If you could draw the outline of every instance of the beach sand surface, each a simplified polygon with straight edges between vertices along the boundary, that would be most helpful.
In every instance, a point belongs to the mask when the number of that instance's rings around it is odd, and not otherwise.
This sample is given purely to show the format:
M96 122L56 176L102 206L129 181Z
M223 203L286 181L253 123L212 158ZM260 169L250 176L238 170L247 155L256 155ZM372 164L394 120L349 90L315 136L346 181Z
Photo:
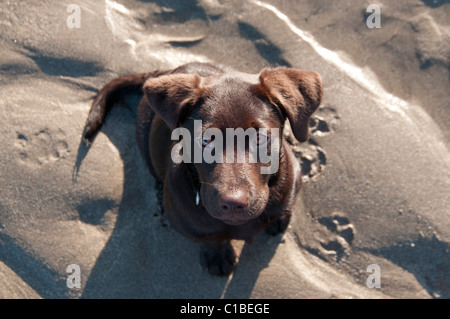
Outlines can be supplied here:
M239 1L199 0L195 1L77 0L80 11L80 28L68 28L67 20L74 13L66 10L74 1L1 1L0 7L0 298L450 298L450 76L450 4L446 1L361 1L289 0ZM284 234L273 237L261 233L252 245L237 241L232 242L239 255L236 271L228 278L210 276L199 264L199 246L172 229L158 204L156 187L135 144L135 118L140 95L128 95L116 103L94 143L86 147L81 138L92 98L109 81L121 75L171 68L193 61L222 63L244 72L256 73L265 67L285 66L317 71L323 78L324 94L322 105L313 117L310 141L292 146L302 166L304 183L290 227ZM368 29L366 7L373 2L381 7L381 28ZM81 288L67 287L68 265L80 266ZM380 288L370 288L372 270L376 264L380 271Z

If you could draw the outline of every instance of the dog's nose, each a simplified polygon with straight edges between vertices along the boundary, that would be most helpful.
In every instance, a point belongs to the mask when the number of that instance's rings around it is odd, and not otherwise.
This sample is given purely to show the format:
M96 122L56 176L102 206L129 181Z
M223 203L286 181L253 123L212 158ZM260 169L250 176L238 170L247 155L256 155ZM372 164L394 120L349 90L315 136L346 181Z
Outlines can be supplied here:
M224 213L237 212L237 213L246 211L248 207L248 198L246 194L244 192L240 191L236 191L236 192L229 193L221 196L219 204L220 209Z

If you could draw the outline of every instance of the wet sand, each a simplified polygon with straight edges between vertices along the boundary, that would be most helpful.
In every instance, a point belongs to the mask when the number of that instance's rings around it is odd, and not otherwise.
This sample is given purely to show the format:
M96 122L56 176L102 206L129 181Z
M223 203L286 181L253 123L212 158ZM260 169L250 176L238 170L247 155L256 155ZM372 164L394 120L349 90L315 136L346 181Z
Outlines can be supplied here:
M0 4L0 195L0 298L450 298L450 128L450 55L449 26L450 4L444 1L381 1L381 29L368 29L366 7L372 0L351 5L346 1L234 1L200 0L196 1L78 0L81 11L80 29L67 27L69 1L5 1ZM86 147L80 139L93 96L108 81L120 75L175 67L191 61L216 61L242 71L256 73L263 67L281 65L320 72L324 83L324 100L314 119L309 142L293 145L304 172L304 183L290 227L285 234L273 238L261 233L253 245L232 242L240 256L235 273L229 278L214 278L199 266L199 247L171 229L158 204L156 186L137 150L134 135L136 110L140 97L131 95L118 102L92 146ZM68 264L80 265L82 288L67 288ZM379 265L381 288L367 287L368 265Z

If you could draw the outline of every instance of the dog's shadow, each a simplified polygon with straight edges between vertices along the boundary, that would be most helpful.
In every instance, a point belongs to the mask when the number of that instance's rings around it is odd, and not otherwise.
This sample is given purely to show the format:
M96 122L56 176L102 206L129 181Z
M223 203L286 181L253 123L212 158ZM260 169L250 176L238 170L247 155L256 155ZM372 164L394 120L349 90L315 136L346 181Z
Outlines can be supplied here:
M274 237L262 233L252 245L244 244L235 273L229 278L212 276L200 266L200 245L189 240L165 224L164 217L159 212L154 181L147 169L137 147L135 139L135 109L116 105L108 116L100 134L105 134L119 152L123 165L123 191L114 228L104 248L98 257L82 289L82 298L251 298L257 280L261 271L268 266L281 240L281 235ZM84 169L89 170L86 166L82 166L83 161L89 153L90 148L96 146L95 142L88 146L81 139L74 169L74 183L79 178L78 173ZM95 200L90 203L83 203L82 211L99 209ZM138 97L134 97L133 102L134 106ZM109 167L104 167L106 175Z

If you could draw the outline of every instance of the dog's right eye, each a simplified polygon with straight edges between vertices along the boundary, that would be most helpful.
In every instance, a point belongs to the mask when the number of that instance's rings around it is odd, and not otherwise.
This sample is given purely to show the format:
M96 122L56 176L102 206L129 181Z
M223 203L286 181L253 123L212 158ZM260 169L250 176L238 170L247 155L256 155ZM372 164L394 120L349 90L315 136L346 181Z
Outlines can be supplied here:
M203 139L202 140L202 146L205 147L213 141L210 139L205 138Z

